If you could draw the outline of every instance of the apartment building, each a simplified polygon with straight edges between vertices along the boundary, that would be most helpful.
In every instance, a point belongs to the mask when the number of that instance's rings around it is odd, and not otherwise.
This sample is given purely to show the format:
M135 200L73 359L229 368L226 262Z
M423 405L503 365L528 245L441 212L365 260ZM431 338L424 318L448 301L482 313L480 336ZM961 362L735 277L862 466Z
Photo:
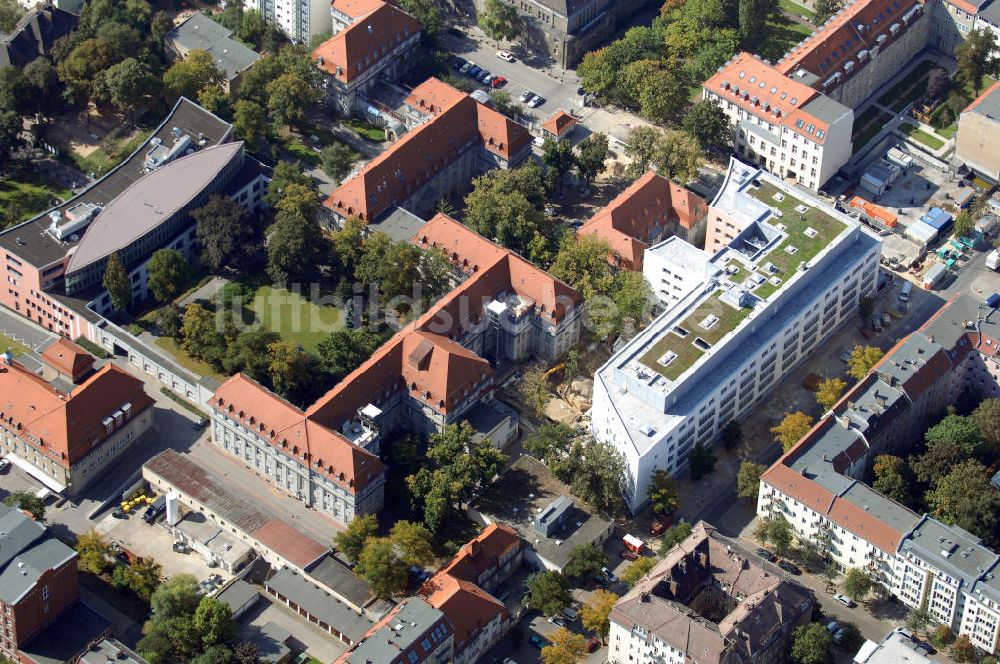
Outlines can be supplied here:
M956 158L978 174L994 182L1000 182L1000 81L989 87L960 114L956 139Z
M15 362L6 354L0 367L0 401L7 405L0 412L0 432L4 456L54 491L75 495L99 477L130 448L151 427L153 400L145 393L142 382L111 363L106 364L79 385L74 386L59 380L49 382Z
M998 4L993 0L936 0L932 5L931 45L940 52L950 57L955 57L958 45L964 41L976 26L977 14L991 4Z
M613 251L608 260L617 268L643 272L643 255L649 247L668 237L676 236L699 248L704 243L707 211L707 204L700 196L650 170L633 183L576 231L578 236L592 235L607 242Z
M401 602L372 628L361 640L336 660L336 664L420 664L427 661L433 664L445 664L452 661L454 656L455 637L452 627L443 612L433 607L421 597L408 597Z
M19 510L0 505L0 630L0 655L14 662L22 662L21 648L52 624L78 600L77 553L55 538L48 537L46 529Z
M239 373L222 385L209 401L212 411L214 443L254 465L286 493L318 508L344 524L359 514L375 513L383 507L384 467L378 459L382 444L400 430L426 435L464 419L476 422L475 410L491 407L494 367L535 357L552 360L568 350L580 336L580 295L517 255L498 246L443 214L424 225L412 242L423 249L443 251L455 267L460 284L415 321L400 330L357 369L303 412Z
M531 136L526 128L436 78L431 78L414 89L406 100L407 114L415 118L415 126L386 151L374 159L332 193L324 204L339 222L353 215L368 223L374 231L396 210L401 208L420 217L432 214L440 200L464 192L474 177L495 168L515 168L526 160L531 150ZM408 229L413 235L420 226L417 219L416 226Z
M682 262L669 269L687 283L684 294L619 350L596 372L591 426L594 436L615 446L626 462L626 505L635 512L648 502L646 487L653 471L661 469L675 475L686 470L688 454L695 443L711 444L727 423L748 413L788 373L856 313L858 300L875 291L880 243L855 221L824 202L766 172L733 159L722 187L709 208L706 247L715 247L714 236L721 234L728 242L703 260L705 278L699 283Z
M299 43L308 43L313 36L331 32L331 0L251 0L244 5L245 9L254 9L261 13L265 20L275 25L289 40Z
M98 332L112 308L110 296L101 284L109 256L117 252L129 274L134 302L148 297L146 264L155 250L172 247L195 261L200 250L190 212L206 202L212 193L229 196L251 211L259 207L269 179L267 169L245 154L242 143L231 143L232 126L185 98L181 98L149 139L118 166L67 202L0 232L0 250L3 254L7 286L0 294L0 304L67 338L82 336L99 343Z
M810 189L817 190L847 162L852 152L853 113L851 109L820 93L794 77L789 77L758 56L743 52L733 58L703 84L703 99L718 104L726 113L733 125L733 143L736 156L759 164L780 177L793 180Z
M964 391L983 398L1000 395L1000 365L995 357L1000 326L987 315L993 311L966 295L955 295L929 322L896 345L863 381L852 387L822 420L762 476L758 505L758 515L785 517L800 539L822 547L841 568L858 567L871 571L885 588L910 608L925 607L934 618L959 634L967 634L974 644L990 653L996 652L1000 637L1000 608L995 578L1000 558L974 536L957 527L946 525L927 515L922 516L881 495L861 482L875 456L886 453L903 455Z
M790 580L783 580L758 565L733 541L720 535L714 528L701 521L693 527L691 535L673 548L627 593L617 601L610 614L609 661L613 664L655 661L667 664L685 664L692 661L731 664L785 662L791 647L791 635L796 627L810 622L815 599L811 591Z
M173 58L186 59L192 50L203 50L211 57L217 68L223 75L222 85L226 91L230 92L236 89L245 71L251 67L260 59L260 55L242 43L232 38L233 32L200 12L195 12L164 36L165 49Z
M374 86L383 81L398 81L419 62L415 52L420 42L421 26L413 17L391 4L376 0L369 3L352 3L350 8L356 15L348 16L339 10L336 1L331 7L337 29L334 35L315 49L312 54L313 61L326 75L324 83L327 103L336 113L347 116L356 113L364 113L369 105L367 95ZM348 20L342 25L335 19L342 15Z

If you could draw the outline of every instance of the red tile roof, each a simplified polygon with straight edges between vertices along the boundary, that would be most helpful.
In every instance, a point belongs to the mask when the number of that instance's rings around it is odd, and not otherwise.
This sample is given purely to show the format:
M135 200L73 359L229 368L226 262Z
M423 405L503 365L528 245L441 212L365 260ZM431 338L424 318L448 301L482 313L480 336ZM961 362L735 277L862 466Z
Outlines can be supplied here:
M987 98L1000 90L1000 81L996 82L986 90L978 97L974 100L962 111L963 113L972 111Z
M578 122L573 116L561 110L556 110L542 125L542 130L558 137L562 136L563 132L567 130Z
M415 89L410 98L418 103L422 99L428 108L440 108L431 120L419 125L407 133L390 148L362 168L357 174L334 191L325 203L326 207L344 216L355 215L367 222L408 198L422 187L475 143L480 143L488 150L508 159L530 144L531 137L527 129L438 80L432 79Z
M363 19L351 24L312 51L312 57L319 68L344 83L350 83L387 57L393 57L396 47L420 32L420 24L408 14L388 3L381 3L374 10L364 15Z
M428 603L444 613L454 628L455 648L456 653L462 652L473 643L479 632L499 616L502 621L506 621L509 616L505 606L499 601L474 584L443 572L435 576L425 584L421 591Z
M517 532L508 526L494 522L489 525L476 537L461 547L457 554L442 568L441 573L446 573L458 579L477 584L483 574L499 566L501 558L521 546L521 539Z
M707 204L700 196L669 180L649 171L637 180L593 217L577 231L578 235L594 235L608 242L624 269L641 271L643 254L650 240L650 234L657 226L661 229L675 223L690 231L707 213Z
M302 533L283 520L276 518L271 518L262 526L249 534L263 546L273 551L286 560L300 568L304 568L328 552L329 548Z
M308 420L302 411L251 379L238 373L221 385L213 396L210 405L217 411L239 422L287 454L299 457L303 462L353 494L384 472L385 466L377 457L316 422Z
M111 363L105 365L68 394L58 391L41 378L16 363L7 365L0 365L0 424L15 433L24 440L38 440L40 450L62 466L68 468L79 461L108 437L107 428L103 421L127 403L131 404L130 420L154 405L153 400L144 391L142 381Z
M405 104L425 114L436 115L453 106L468 95L435 77L431 77L416 86L405 100Z
M357 19L374 11L386 3L381 0L332 0L331 7L353 18Z
M75 382L84 374L92 368L95 358L83 348L70 340L60 337L43 351L41 355L42 360L62 375L68 376Z

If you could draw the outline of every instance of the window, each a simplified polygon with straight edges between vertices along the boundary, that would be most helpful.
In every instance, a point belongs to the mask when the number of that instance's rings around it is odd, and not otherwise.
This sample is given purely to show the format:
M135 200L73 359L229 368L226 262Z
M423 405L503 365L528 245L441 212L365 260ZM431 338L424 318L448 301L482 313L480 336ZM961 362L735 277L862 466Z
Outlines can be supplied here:
M48 585L42 587L42 600L47 602L50 596L50 590Z

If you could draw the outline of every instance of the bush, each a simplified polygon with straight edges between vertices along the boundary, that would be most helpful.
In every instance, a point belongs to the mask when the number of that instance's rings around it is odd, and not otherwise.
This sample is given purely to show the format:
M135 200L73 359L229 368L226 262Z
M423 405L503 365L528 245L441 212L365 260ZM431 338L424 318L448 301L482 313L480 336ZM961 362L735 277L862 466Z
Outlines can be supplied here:
M944 625L939 625L934 631L931 636L932 643L939 649L945 648L955 640L955 637L948 626Z
M97 358L100 359L109 359L111 356L105 349L81 335L74 340L75 342Z

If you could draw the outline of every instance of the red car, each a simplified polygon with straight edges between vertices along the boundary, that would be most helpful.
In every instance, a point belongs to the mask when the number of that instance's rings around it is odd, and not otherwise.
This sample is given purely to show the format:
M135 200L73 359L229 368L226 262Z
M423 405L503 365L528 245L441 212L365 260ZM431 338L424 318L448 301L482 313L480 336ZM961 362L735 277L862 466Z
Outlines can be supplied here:
M623 549L619 552L619 556L623 559L632 561L636 560L639 556L634 552L627 549Z
M591 653L595 652L600 646L600 642L598 638L592 637L586 641L586 652Z
M493 88L500 88L507 84L507 79L503 76L500 76L493 78L489 85Z

